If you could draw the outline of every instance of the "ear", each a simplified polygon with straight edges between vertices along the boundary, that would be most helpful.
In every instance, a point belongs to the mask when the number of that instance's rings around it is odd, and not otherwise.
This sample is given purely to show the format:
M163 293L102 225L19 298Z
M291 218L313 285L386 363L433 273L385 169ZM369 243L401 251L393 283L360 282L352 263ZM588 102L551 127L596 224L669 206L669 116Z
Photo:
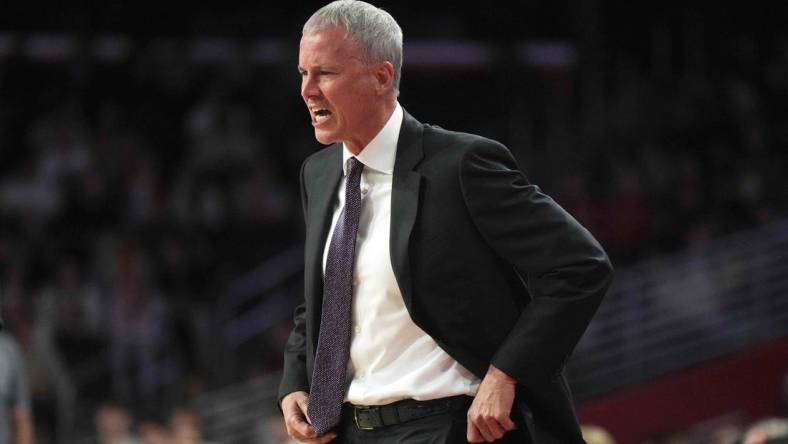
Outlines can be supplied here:
M384 94L393 90L394 86L393 84L394 80L394 70L393 66L389 61L378 63L374 72L376 83L376 89L379 94Z

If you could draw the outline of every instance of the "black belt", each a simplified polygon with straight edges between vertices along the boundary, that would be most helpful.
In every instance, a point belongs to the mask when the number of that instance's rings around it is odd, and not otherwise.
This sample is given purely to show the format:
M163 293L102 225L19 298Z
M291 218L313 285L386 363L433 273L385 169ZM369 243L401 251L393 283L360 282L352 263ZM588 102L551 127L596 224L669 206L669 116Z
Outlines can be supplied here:
M352 420L359 430L371 430L381 427L394 425L411 421L433 415L445 413L458 408L470 406L472 398L464 395L450 397L424 401L408 399L381 406L364 406L347 403L343 404L343 416L348 420Z

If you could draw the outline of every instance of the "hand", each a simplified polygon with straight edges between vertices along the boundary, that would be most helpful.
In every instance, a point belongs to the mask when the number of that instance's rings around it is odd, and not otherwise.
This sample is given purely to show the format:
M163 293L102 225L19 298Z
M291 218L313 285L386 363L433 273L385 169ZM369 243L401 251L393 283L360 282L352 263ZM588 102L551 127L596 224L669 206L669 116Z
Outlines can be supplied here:
M320 437L316 436L315 430L308 421L307 416L308 393L301 391L297 391L287 395L281 400L281 405L288 435L293 438L301 442L313 444L321 444L326 443L336 438L335 432L330 432Z
M481 383L467 415L467 439L469 443L492 442L503 437L505 433L516 427L510 416L515 394L516 380L491 365Z

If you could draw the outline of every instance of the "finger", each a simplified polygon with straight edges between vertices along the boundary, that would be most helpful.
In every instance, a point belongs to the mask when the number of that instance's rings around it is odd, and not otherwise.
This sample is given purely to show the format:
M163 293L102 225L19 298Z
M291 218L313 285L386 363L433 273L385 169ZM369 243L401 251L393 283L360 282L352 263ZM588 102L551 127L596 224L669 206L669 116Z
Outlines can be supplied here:
M467 428L466 437L469 443L479 443L485 441L481 434L473 423L469 420L467 423Z
M306 439L315 438L316 434L314 428L304 420L304 418L299 415L293 415L287 420L288 430L289 434L294 437L298 439Z
M307 396L296 400L296 404L299 410L293 415L294 427L299 434L304 438L316 438L317 435L307 415L308 400Z
M498 420L498 422L502 428L506 431L510 431L516 428L516 425L512 420L509 415L504 416Z
M485 441L490 442L494 440L495 438L491 432L486 422L482 418L478 417L471 421L475 425L477 429L480 433Z
M485 425L486 425L490 435L494 440L499 439L507 432L499 423L494 417L490 417L483 420Z
M333 432L330 432L317 438L307 439L304 442L311 444L324 444L331 441L335 439L337 435Z
M305 398L297 401L297 405L300 410L300 415L303 419L303 421L309 424L311 424L311 420L309 418L307 413L308 407L308 400L309 399Z

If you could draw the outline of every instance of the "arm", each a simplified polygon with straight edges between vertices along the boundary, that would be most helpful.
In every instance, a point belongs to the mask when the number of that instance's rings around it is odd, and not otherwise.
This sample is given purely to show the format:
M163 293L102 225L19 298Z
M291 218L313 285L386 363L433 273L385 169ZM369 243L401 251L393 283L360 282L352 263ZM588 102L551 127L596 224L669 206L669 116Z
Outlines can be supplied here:
M15 340L3 332L0 336L0 359L6 360L11 363L10 382L9 390L0 402L7 402L8 408L8 417L11 428L11 444L31 444L35 443L32 414L30 406L30 394L23 354Z
M12 444L34 444L35 442L34 430L31 409L26 405L17 405L10 410L10 417L13 431L12 438Z
M530 184L507 149L491 141L479 142L467 152L460 166L460 178L466 205L479 231L489 246L510 263L527 282L532 299L526 306L514 327L492 358L492 364L522 384L536 377L552 377L559 373L590 321L611 281L612 267L603 249L587 230L535 185Z
M322 444L334 439L336 435L332 432L318 438L307 417L308 394L309 386L307 378L306 355L306 312L304 300L296 308L294 314L294 325L285 347L283 373L279 388L279 405L283 415L288 435L301 442L317 444ZM300 173L301 195L303 214L306 222L308 204L304 175L307 160L303 162Z
M514 327L495 353L468 414L467 439L471 442L494 441L515 426L509 417L513 402L516 384L538 385L558 374L590 321L610 282L612 269L605 253L590 233L536 186L530 184L507 149L491 141L481 141L468 151L460 165L460 180L467 208L477 228L489 246L510 263L526 281L533 299L526 306Z
M285 396L291 393L300 391L309 392L309 387L307 378L306 359L306 310L303 298L300 303L295 309L293 319L294 325L284 349L284 360L283 373L278 392L278 398L281 406L281 402ZM301 196L304 217L306 221L307 205L307 194L304 179L304 174L307 160L301 166L300 174Z
M288 394L298 391L308 392L309 388L308 384L306 371L305 340L305 307L303 303L295 308L294 321L294 325L284 349L284 361L282 378L279 387L278 397L281 403L282 398Z
M301 442L317 444L322 444L334 439L336 435L332 432L319 437L316 434L307 417L308 393L309 388L307 379L305 335L305 307L303 303L295 309L294 326L285 348L285 359L282 378L279 388L280 407L283 414L288 435Z

